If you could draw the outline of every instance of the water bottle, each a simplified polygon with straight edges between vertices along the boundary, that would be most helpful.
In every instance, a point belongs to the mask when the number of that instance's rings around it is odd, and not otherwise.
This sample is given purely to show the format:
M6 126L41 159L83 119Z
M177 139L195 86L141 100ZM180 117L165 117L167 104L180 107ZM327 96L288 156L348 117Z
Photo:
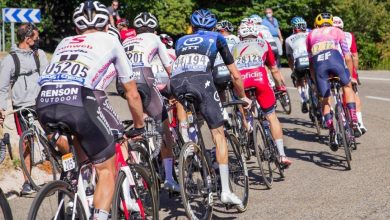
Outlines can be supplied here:
M191 126L189 129L188 135L192 142L193 141L194 143L198 143L198 139L196 129L195 127Z
M92 182L93 171L91 163L90 165L84 166L81 172L83 181L84 189L85 189L86 197L88 204L91 209L93 209L93 202L94 186Z

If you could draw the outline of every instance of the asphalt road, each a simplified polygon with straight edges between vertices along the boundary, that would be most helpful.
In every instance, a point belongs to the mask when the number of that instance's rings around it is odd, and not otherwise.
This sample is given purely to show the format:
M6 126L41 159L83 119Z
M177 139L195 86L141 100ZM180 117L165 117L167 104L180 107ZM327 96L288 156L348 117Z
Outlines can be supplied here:
M308 116L301 113L299 104L297 91L289 87L293 103L293 111L291 115L278 114L283 125L285 146L287 155L293 160L293 164L286 172L286 180L279 182L275 182L271 190L266 190L264 186L259 183L259 178L254 158L248 162L250 177L250 194L248 210L244 213L238 214L233 210L217 207L214 212L214 219L353 219L390 219L390 88L390 72L360 72L363 85L359 89L364 106L363 114L368 133L359 139L358 150L353 152L352 171L346 170L342 149L335 153L331 151L327 145L327 136L317 136L309 120ZM184 211L179 196L171 199L163 191L160 214L160 219L186 219ZM32 199L24 198L13 198L10 202L15 219L25 219ZM129 118L127 108L119 97L112 96L111 101L123 119ZM287 70L282 70L288 82L290 81Z

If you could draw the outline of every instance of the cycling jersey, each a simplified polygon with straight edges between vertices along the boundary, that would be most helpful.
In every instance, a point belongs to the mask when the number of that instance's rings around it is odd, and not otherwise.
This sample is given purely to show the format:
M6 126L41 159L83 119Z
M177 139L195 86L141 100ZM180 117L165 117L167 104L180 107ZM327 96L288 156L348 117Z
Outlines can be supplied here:
M214 129L219 127L224 124L222 113L222 105L217 91L213 81L212 72L217 54L220 53L225 65L230 65L234 63L234 60L231 54L227 43L224 37L220 34L215 32L199 30L193 34L184 36L177 41L176 46L176 50L177 58L173 65L173 68L171 82L171 89L176 97L186 93L193 93L196 97L196 104L208 124L209 128Z
M235 59L235 62L241 74L243 81L244 86L246 89L252 87L256 87L256 96L257 100L265 114L273 113L276 100L273 90L270 85L265 64L268 66L276 66L275 59L271 48L268 42L263 39L256 38L258 39L250 39L244 40L237 44L233 49L233 55Z
M314 69L316 74L317 89L322 97L330 97L330 86L328 80L330 75L338 76L340 80L342 86L347 85L350 81L350 74L348 70L345 65L344 56L350 53L347 41L345 35L343 31L335 27L321 27L323 28L318 28L309 33L306 43L310 58L310 62L313 62Z
M225 39L229 48L230 52L232 51L233 46L237 44L239 42L240 42L239 38L236 36L232 34L229 35L223 37L225 38ZM217 57L215 61L214 66L215 67L221 64L223 64L225 66L224 62L220 54L218 53Z
M120 41L121 39L120 32L114 27L110 24L108 26L108 32L106 32L115 37Z
M89 34L73 36L63 39L57 47L54 53L50 63L44 71L44 75L40 77L39 84L42 86L52 84L74 84L95 90L104 90L115 77L117 73L122 83L125 83L134 79L133 71L124 51L119 41L109 34L104 32L94 32ZM111 64L115 67L116 71L108 71ZM97 88L99 84L105 85Z
M268 27L264 25L258 25L259 34L259 38L261 38L265 40L269 43L271 47L273 52L277 52L278 50L278 48L275 40L270 31Z
M309 62L307 49L306 44L306 40L309 33L305 32L298 32L300 33L293 34L287 38L285 42L286 46L286 52L287 56L292 58L294 62L294 73L293 73L297 78L301 78L305 76L305 71L309 69Z
M140 67L151 67L151 63L154 57L154 56L158 55L162 63L165 67L169 67L172 63L172 59L168 56L167 50L165 46L157 35L153 33L142 33L133 38L128 38L123 42L123 46L125 49L128 59L131 63L133 68Z
M136 35L136 31L134 29L130 28L126 30L121 30L120 33L120 37L121 41L123 41L128 38L131 37L135 37Z
M345 33L345 37L349 48L351 53L357 53L357 47L354 35L352 33L348 32L343 32ZM355 66L353 66L353 71L351 75L356 81L358 77L357 72ZM339 51L341 51L341 49L339 46Z
M160 91L165 88L169 81L169 77L159 57L160 56L155 56L152 61L151 64L152 69L154 76L156 80L157 86ZM176 58L175 50L173 49L167 49L169 56L173 63Z

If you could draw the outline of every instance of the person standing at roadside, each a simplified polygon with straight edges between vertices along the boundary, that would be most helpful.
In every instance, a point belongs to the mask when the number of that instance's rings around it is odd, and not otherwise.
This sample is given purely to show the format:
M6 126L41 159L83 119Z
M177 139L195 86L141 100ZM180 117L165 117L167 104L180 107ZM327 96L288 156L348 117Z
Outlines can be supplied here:
M114 27L116 27L116 21L120 20L121 18L118 11L119 5L119 1L117 0L113 0L111 6L107 8L107 9L109 13L109 23Z
M17 109L24 107L35 109L35 100L38 94L40 87L37 82L41 72L45 69L48 64L48 61L45 52L42 50L38 49L39 35L37 27L32 23L27 23L19 26L17 30L17 38L19 43L17 47L13 50L1 61L0 68L0 119L0 123L1 125L5 117L5 111L7 108L7 99L9 95L9 89L11 86L11 96L13 109ZM14 114L14 116L17 132L19 136L27 129L27 125L23 121L24 113L19 112ZM28 180L26 175L24 175L25 182L23 183L21 194L31 194L33 190ZM31 169L30 162L30 152L24 152L25 157L26 167Z
M265 15L266 15L263 19L262 24L268 27L272 35L275 40L278 50L278 54L275 54L276 56L281 57L283 54L283 50L282 46L283 42L283 37L280 30L278 21L277 19L273 17L273 10L270 8L266 8L265 11ZM279 62L279 58L278 59L278 64Z

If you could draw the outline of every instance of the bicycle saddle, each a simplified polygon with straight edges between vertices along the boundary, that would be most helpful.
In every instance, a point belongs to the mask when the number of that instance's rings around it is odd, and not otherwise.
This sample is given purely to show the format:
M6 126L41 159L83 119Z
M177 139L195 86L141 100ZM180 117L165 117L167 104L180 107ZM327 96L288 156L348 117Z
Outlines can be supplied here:
M331 82L337 82L341 79L340 78L335 76L331 76L327 79Z
M60 134L71 133L71 130L67 124L62 122L57 122L59 123L47 123L45 126L49 133L52 133L59 132Z
M191 92L190 92L183 94L179 95L178 99L183 101L185 100L189 102L194 103L197 99L197 95Z
M235 100L231 101L222 103L223 107L227 107L237 105L244 105L244 106L248 104L247 102L240 100Z

